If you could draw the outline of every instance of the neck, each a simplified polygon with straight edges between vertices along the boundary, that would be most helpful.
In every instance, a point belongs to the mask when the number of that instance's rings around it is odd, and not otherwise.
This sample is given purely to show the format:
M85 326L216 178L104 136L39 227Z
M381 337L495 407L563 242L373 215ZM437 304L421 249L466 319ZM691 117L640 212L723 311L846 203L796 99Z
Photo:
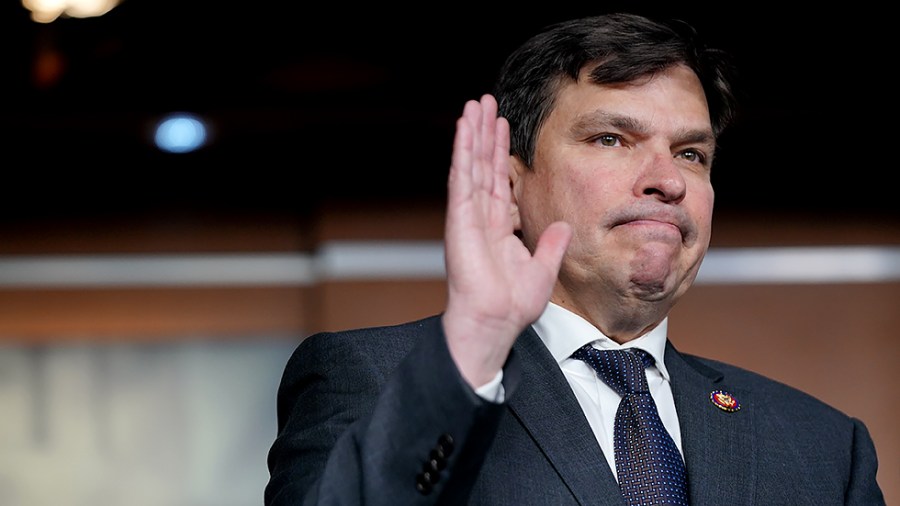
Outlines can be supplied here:
M647 301L631 299L613 298L609 300L602 300L594 299L587 301L573 299L554 292L550 301L580 316L592 324L606 336L621 344L631 341L649 332L658 326L666 317L672 306L664 301Z

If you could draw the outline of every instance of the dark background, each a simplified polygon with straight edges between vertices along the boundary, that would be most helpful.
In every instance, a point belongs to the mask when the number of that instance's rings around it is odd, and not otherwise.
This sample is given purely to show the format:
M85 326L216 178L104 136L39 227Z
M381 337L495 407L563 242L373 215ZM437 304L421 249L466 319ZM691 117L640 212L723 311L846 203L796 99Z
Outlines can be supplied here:
M443 199L454 122L465 100L487 92L505 55L542 26L565 18L603 12L602 8L512 4L416 3L404 8L382 5L307 5L303 2L237 2L127 0L106 15L90 19L61 19L46 25L34 23L20 3L7 1L0 14L2 71L3 200L0 205L4 222L164 215L273 213L301 214L326 201L396 202ZM697 27L710 44L732 51L741 73L742 117L724 139L713 172L718 212L812 213L819 215L899 216L895 138L892 30L886 30L888 12L854 3L851 7L787 12L778 4L737 7L712 4L661 8L637 3L632 12L685 19ZM216 124L212 143L197 153L177 155L158 153L150 142L150 125L165 113L179 110L201 113ZM49 56L58 63L55 77L41 81L35 77L36 64Z

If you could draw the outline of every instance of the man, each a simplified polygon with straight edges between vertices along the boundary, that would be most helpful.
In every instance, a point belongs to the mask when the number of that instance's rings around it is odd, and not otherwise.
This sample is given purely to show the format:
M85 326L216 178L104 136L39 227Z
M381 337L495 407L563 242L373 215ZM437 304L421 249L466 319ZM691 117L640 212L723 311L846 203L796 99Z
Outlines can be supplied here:
M494 93L467 103L458 121L450 168L445 236L448 302L442 315L394 326L314 335L303 341L287 365L279 392L279 432L270 452L265 504L400 504L583 505L670 504L664 494L629 502L630 472L618 460L630 436L620 436L618 405L627 395L603 381L578 350L630 350L629 358L640 353L653 364L641 373L674 458L675 476L687 478L673 488L693 505L883 504L873 443L863 424L801 392L736 367L679 353L667 335L667 314L693 282L709 245L714 196L710 175L717 140L734 110L725 55L698 44L695 34L683 24L662 24L634 15L616 14L559 23L528 41L507 59Z

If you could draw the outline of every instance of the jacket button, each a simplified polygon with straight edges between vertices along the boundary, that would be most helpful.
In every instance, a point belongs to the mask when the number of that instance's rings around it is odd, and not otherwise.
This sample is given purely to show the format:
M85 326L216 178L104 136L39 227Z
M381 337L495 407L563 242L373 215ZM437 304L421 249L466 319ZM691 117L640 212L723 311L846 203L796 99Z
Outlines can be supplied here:
M423 466L423 471L435 472L439 472L445 467L446 463L444 459L437 459L433 458L425 462Z
M416 478L416 489L420 494L425 495L430 494L433 489L432 483L430 482L429 478L425 476L425 473L419 473Z
M446 457L446 454L442 448L438 447L432 449L429 455L430 460L444 461Z
M438 448L442 449L445 454L449 456L452 452L454 448L454 441L451 435L447 434L444 434L439 437L438 442Z

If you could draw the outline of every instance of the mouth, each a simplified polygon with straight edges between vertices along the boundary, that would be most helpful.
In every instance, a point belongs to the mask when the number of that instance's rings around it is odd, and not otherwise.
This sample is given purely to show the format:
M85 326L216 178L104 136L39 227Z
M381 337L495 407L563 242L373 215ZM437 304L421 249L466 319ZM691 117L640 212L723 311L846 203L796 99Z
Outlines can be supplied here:
M635 208L621 211L613 216L610 228L622 226L644 227L661 231L668 235L674 229L680 235L682 242L686 243L692 240L697 234L696 229L685 213L678 208L655 208Z
M619 225L630 226L637 226L656 227L664 229L672 229L681 234L681 228L676 224L666 221L655 219L635 219L637 220L628 221Z

